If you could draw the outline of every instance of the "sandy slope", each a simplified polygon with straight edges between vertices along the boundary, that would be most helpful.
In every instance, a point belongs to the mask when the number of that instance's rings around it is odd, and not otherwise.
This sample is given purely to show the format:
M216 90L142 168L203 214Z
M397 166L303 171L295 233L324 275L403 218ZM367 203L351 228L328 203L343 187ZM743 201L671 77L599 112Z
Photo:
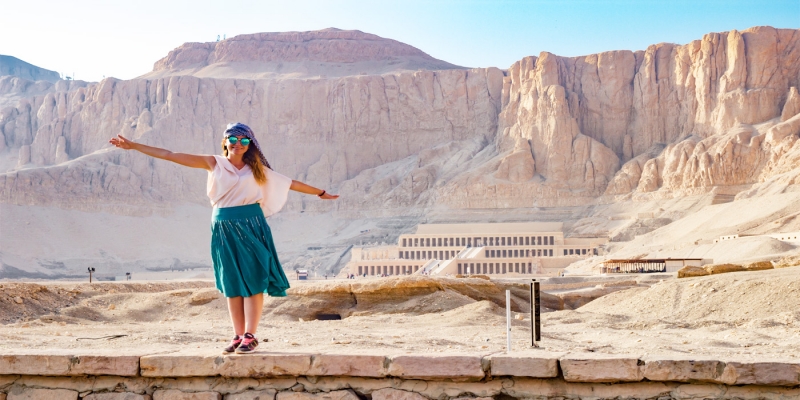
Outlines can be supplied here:
M788 190L778 194L765 195L757 198L743 198L727 203L711 205L711 195L700 195L671 199L631 200L595 207L595 212L590 216L577 221L569 227L574 233L603 235L604 231L610 238L625 237L611 242L606 249L606 257L597 257L575 263L568 268L568 272L575 274L590 273L592 268L607 258L699 258L710 259L717 263L740 263L763 260L773 260L798 252L798 242L782 241L758 235L771 233L800 231L800 193ZM738 234L744 236L736 240L714 243L720 236ZM647 226L656 222L656 226Z
M734 355L762 359L798 359L800 349L800 266L776 270L725 274L692 279L669 280L608 295L574 311L557 311L544 314L544 345L547 350L620 354L726 357ZM524 312L524 287L481 280L385 278L350 281L297 282L287 299L268 299L259 336L266 340L261 349L293 349L303 351L336 351L357 352L378 349L389 353L470 351L483 352L503 351L505 344L505 313L498 298L506 287L513 287L515 310ZM230 334L224 300L215 296L210 282L180 282L29 285L5 282L1 284L0 349L53 348L145 348L149 351L176 350L183 347L220 347ZM523 349L529 344L529 321L514 320L513 339L515 349ZM339 321L306 320L316 312L346 309L354 311ZM114 340L101 339L108 335L128 335ZM34 332L45 340L29 340ZM15 300L16 296L23 298L20 305ZM347 304L355 298L358 305Z

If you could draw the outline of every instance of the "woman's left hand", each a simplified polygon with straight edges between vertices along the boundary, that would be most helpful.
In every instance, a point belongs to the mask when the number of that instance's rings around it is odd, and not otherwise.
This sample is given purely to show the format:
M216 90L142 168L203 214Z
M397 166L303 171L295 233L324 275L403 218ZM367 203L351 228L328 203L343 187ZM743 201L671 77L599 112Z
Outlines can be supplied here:
M335 200L339 198L339 195L337 195L331 194L326 192L326 193L321 196L317 196L321 199L326 200Z

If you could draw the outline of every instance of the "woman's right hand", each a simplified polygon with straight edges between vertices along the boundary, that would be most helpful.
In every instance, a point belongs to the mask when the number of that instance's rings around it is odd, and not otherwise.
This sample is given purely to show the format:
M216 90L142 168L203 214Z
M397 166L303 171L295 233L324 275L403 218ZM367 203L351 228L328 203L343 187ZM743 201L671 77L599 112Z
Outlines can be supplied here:
M117 137L109 140L109 143L115 146L115 147L127 150L133 149L135 143L129 140L121 135L117 135Z

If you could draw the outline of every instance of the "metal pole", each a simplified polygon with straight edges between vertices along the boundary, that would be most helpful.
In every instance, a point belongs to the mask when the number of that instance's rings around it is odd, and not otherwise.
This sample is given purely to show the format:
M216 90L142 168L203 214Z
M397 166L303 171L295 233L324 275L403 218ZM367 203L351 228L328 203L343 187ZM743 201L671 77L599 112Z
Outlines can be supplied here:
M510 290L506 290L506 303L507 325L507 353L510 353L511 349L511 321Z
M540 301L540 283L533 278L530 285L531 313L531 321L532 347L539 347L536 343L537 341L541 341L541 324Z

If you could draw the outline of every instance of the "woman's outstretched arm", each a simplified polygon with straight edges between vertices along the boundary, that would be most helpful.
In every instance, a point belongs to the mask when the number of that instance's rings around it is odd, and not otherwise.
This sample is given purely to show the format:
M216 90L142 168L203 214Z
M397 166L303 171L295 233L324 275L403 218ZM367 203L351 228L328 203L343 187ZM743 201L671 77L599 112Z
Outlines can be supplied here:
M301 193L317 195L322 199L329 200L333 200L338 199L339 195L330 194L323 190L311 186L297 180L293 180L291 184L290 189Z
M207 155L198 155L182 153L175 153L165 149L145 145L140 143L136 143L120 135L115 138L113 138L108 142L120 149L130 150L136 150L149 156L170 161L182 165L194 168L200 168L208 170L212 170L216 165L216 160L213 156Z

